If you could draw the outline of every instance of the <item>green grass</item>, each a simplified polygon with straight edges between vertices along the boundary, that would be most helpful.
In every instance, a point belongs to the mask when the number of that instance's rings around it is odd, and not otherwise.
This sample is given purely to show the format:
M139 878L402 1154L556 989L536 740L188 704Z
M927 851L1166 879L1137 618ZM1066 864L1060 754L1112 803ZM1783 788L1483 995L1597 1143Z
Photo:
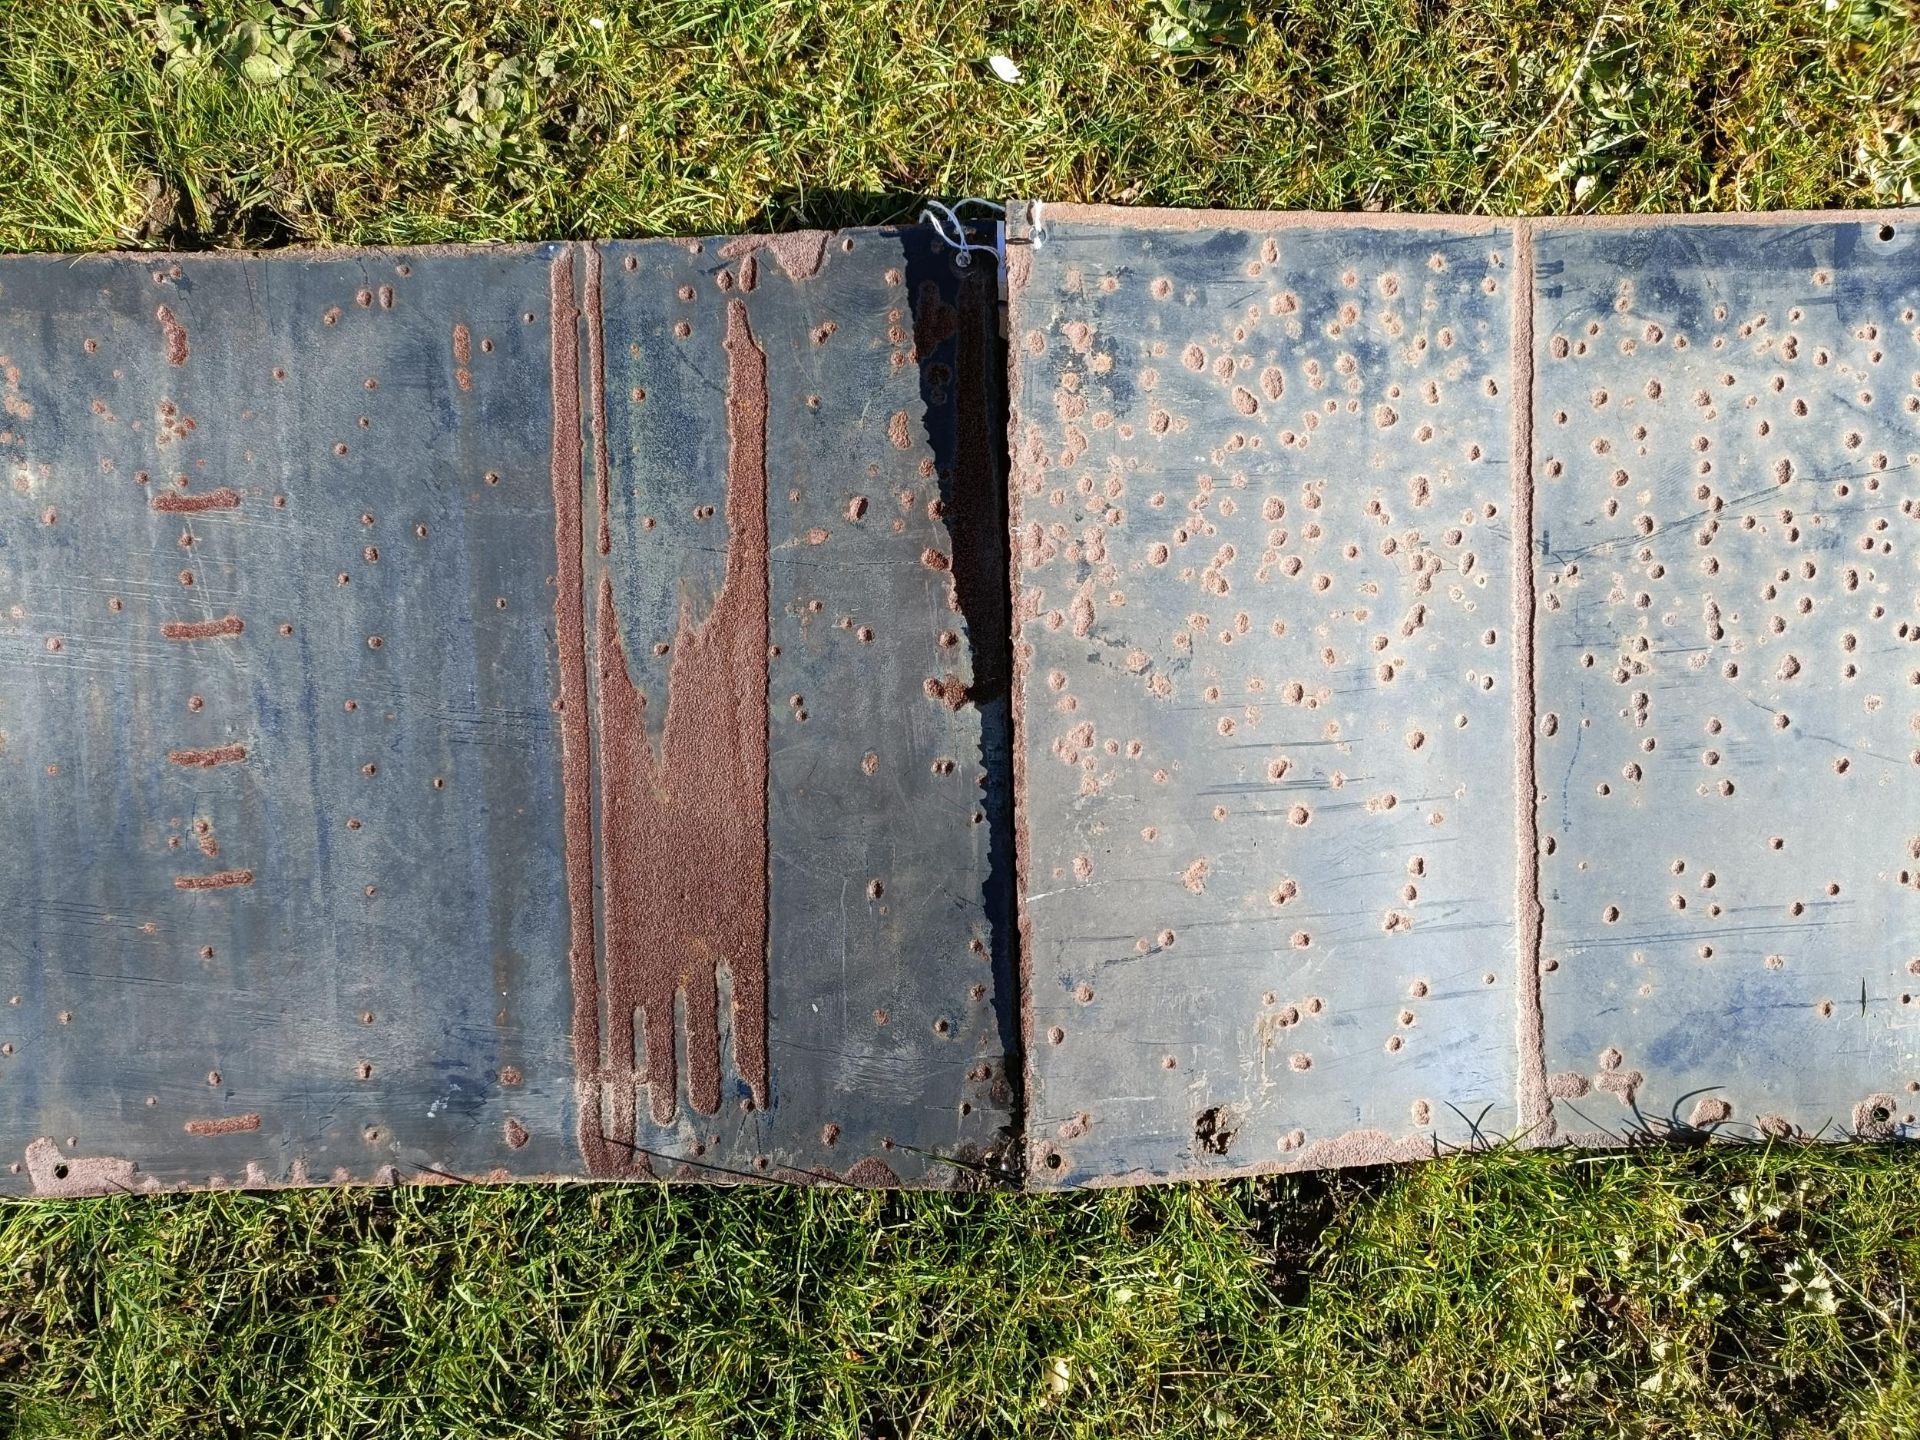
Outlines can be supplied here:
M900 0L542 0L166 0L186 18L162 31L149 8L108 0L11 0L0 8L0 248L88 249L136 244L377 243L700 232L911 217L922 194L958 194L1218 206L1530 211L1823 206L1920 200L1920 31L1911 0L1373 0L1267 9L1246 47L1192 66L1171 66L1145 40L1150 0L1064 0L998 5ZM284 57L292 73L261 86L243 72L247 16L280 17L284 50L254 45L256 67ZM1026 72L1017 87L992 79L983 60L1007 52ZM321 9L338 11L340 30L293 23Z
M889 1436L1913 1435L1920 1432L1920 1358L1906 1294L1920 1285L1920 1158L1881 1150L1719 1150L1589 1158L1517 1151L1335 1179L1041 1198L731 1190L446 1189L7 1204L0 1212L0 1429L27 1436ZM1894 0L1618 0L1614 3L1360 3L1261 9L1246 47L1175 66L1146 44L1147 5L1108 0L1013 4L366 0L169 5L168 24L108 0L0 0L0 249L375 243L699 232L905 219L927 193L1227 206L1523 211L1809 207L1920 201L1920 17ZM1011 54L1026 76L1011 88L986 73L988 53Z
M1920 1162L1858 1149L1591 1157L1513 1152L1438 1162L1397 1174L1047 1197L525 1187L226 1195L12 1206L0 1211L0 1388L24 1435L713 1436L1235 1436L1580 1435L1911 1436L1920 1431L1920 1348L1907 1296L1920 1285Z

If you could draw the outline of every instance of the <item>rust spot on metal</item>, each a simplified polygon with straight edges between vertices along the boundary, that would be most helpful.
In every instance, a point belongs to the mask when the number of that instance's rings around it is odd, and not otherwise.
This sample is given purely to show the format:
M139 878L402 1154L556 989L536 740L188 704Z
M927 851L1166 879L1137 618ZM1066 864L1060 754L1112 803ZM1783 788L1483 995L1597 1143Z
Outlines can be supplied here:
M923 689L928 698L936 700L951 710L957 711L964 706L969 697L968 686L958 677L950 673L942 677L930 677L923 682Z
M230 487L221 487L211 491L195 494L167 491L155 495L150 504L151 509L158 512L189 513L237 509L241 503L241 495Z
M229 615L221 618L201 621L176 621L164 622L160 628L162 636L171 640L190 640L236 636L244 631L244 621L236 616Z
M1429 1136L1417 1133L1396 1137L1377 1128L1357 1129L1340 1136L1317 1140L1300 1148L1305 1139L1296 1132L1287 1138L1298 1142L1281 1148L1299 1152L1282 1167L1287 1170L1308 1170L1343 1167L1409 1163L1434 1157L1437 1143Z
M452 330L452 346L456 367L455 377L458 388L464 392L471 390L471 339L469 327L463 323L456 323Z
M231 744L216 747L179 749L168 751L168 760L173 764L192 767L209 768L224 764L241 762L247 759L248 751L244 745Z
M1194 1131L1194 1144L1198 1153L1216 1156L1227 1155L1237 1132L1237 1119L1228 1107L1212 1106L1200 1113L1195 1122ZM1063 1134L1062 1138L1073 1139L1085 1133L1085 1125L1080 1125L1076 1134Z
M720 247L717 254L724 259L751 258L758 250L769 252L791 280L798 282L812 278L821 269L831 233L819 230L805 230L769 236L746 236L733 239ZM743 289L752 289L751 285L743 284Z
M254 877L253 872L244 868L201 875L177 875L173 882L176 889L188 891L210 890L252 885Z
M183 1127L187 1134L202 1137L206 1137L245 1132L258 1131L261 1125L261 1117L256 1113L186 1121Z
M31 1141L25 1149L24 1157L35 1195L54 1197L84 1196L136 1189L134 1178L138 1168L134 1161L115 1157L64 1157L54 1139L42 1136Z
M175 316L169 306L161 305L156 308L155 319L161 324L168 363L174 366L183 366L189 357L190 349L187 329Z
M920 283L914 317L914 347L922 358L929 356L935 347L955 334L958 328L958 315L956 309L941 298L937 284L930 279Z
M878 1158L869 1156L861 1160L846 1171L843 1178L850 1184L872 1188L897 1188L901 1183L896 1173Z
M758 1107L768 1104L766 1013L769 606L766 444L767 358L752 334L745 302L729 301L725 339L729 449L726 509L728 540L725 576L708 615L697 624L684 605L671 651L666 712L657 753L646 734L646 701L631 681L621 642L611 577L601 579L596 610L601 830L606 908L605 960L608 1026L606 1072L615 1087L638 1070L634 1018L644 1027L645 1073L655 1122L669 1123L677 1107L675 997L685 1000L688 1092L697 1111L716 1114L721 1098L716 976L723 966L730 977L735 1057ZM616 1091L615 1123L625 1119Z
M1688 1122L1689 1126L1696 1129L1704 1129L1727 1122L1732 1117L1733 1111L1731 1104L1723 1098L1709 1095L1698 1100L1692 1110Z

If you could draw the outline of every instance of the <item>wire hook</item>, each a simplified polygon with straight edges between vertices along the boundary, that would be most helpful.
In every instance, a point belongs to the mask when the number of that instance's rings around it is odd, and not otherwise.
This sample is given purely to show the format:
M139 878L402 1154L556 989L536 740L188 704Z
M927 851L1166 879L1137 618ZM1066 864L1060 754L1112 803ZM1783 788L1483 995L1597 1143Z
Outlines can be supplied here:
M1003 205L976 197L965 197L949 205L929 199L920 216L921 222L932 226L944 242L956 250L955 263L960 268L970 267L973 253L992 254L997 267L1004 260L1001 244L981 244L969 240L965 224L958 212L970 205L982 208L1004 218L1006 211Z

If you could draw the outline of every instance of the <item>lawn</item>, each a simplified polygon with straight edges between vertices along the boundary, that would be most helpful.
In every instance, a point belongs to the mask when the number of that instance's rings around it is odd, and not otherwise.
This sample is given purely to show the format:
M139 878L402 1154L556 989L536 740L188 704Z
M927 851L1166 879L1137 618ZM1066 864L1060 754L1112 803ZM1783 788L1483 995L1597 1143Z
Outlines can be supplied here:
M28 1436L643 1436L1379 1435L1920 1435L1920 1345L1907 1295L1920 1286L1920 1156L1882 1148L1713 1148L1592 1156L1510 1149L1392 1172L1050 1197L738 1189L428 1188L15 1203L0 1208L0 1431ZM0 249L376 244L703 232L911 219L923 195L1017 195L1148 204L1558 213L1920 203L1920 16L1908 0L1647 0L1262 6L1243 38L1191 58L1151 46L1146 0L1032 4L291 0L125 6L114 0L0 0ZM1025 72L1008 86L986 67L999 52Z

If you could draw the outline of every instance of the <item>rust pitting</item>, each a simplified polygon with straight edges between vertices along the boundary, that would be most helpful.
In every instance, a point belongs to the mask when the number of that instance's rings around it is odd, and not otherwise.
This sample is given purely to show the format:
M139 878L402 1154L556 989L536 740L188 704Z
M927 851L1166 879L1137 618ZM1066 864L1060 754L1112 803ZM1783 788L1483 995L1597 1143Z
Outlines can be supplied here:
M161 327L166 356L169 364L176 367L185 365L189 357L190 347L187 328L178 320L169 306L163 304L156 308L155 317Z
M172 883L176 889L186 891L201 891L249 886L253 883L255 877L251 869L235 869L207 874L177 875Z
M923 683L924 693L950 710L957 711L965 706L969 697L969 686L959 677L950 672L938 677L929 677Z
M1208 1107L1197 1116L1194 1126L1194 1143L1197 1153L1214 1156L1227 1156L1237 1132L1237 1118L1228 1107L1217 1105ZM1078 1134L1084 1134L1085 1125L1078 1127ZM1062 1138L1078 1138L1075 1133Z
M51 1197L79 1197L152 1188L151 1177L136 1185L137 1163L118 1157L65 1157L53 1137L41 1136L28 1143L23 1156L35 1195Z
M1898 1138L1901 1128L1901 1109L1894 1095L1876 1092L1855 1105L1852 1114L1852 1129L1857 1138L1869 1141L1885 1141Z
M243 762L248 758L247 746L236 743L214 747L177 749L170 750L167 757L170 763L188 767L211 768L219 765Z
M821 230L802 230L773 235L745 236L732 239L720 246L717 252L722 259L749 259L762 250L770 253L791 281L799 282L811 279L821 269L832 232ZM752 289L751 284L744 284L743 289Z
M957 333L960 318L955 308L941 297L937 283L929 278L920 283L914 313L914 348L924 362L938 345ZM967 289L986 283L970 276ZM962 302L966 298L963 289Z
M183 1126L185 1133L198 1137L209 1137L260 1130L261 1118L257 1112L223 1117L194 1119L185 1122Z
M1017 557L1012 625L1022 739L1015 749L1020 820L1032 825L1054 809L1079 817L1036 829L1043 872L1022 885L1024 901L1073 918L1041 926L1041 951L1087 933L1082 888L1113 885L1116 868L1133 878L1149 873L1172 913L1119 926L1142 957L1172 948L1177 920L1219 906L1243 924L1256 897L1286 911L1272 915L1271 948L1347 958L1354 937L1296 927L1298 913L1325 916L1328 895L1312 893L1323 881L1349 881L1321 856L1295 876L1265 872L1272 846L1237 839L1246 816L1339 828L1348 810L1386 819L1412 844L1414 822L1441 828L1452 819L1449 797L1481 821L1465 786L1442 785L1428 767L1450 764L1451 731L1468 727L1465 709L1454 715L1356 709L1346 720L1347 696L1293 668L1308 659L1331 670L1352 667L1357 690L1420 675L1432 637L1415 639L1441 595L1455 608L1488 612L1497 595L1501 626L1474 625L1476 641L1493 651L1461 678L1479 695L1506 684L1504 562L1509 545L1506 484L1489 494L1496 467L1471 427L1504 423L1501 407L1478 400L1506 384L1505 346L1493 341L1503 314L1482 325L1484 284L1423 285L1417 305L1366 306L1367 291L1391 300L1408 289L1398 273L1362 277L1355 264L1302 307L1299 297L1269 281L1266 296L1224 290L1204 321L1191 311L1200 289L1139 330L1140 305L1174 293L1132 264L1130 212L1119 212L1121 244L1108 249L1096 237L1075 235L1036 264L1024 217L1009 220L1010 362L1027 373L1010 387L1022 410L1011 436ZM1212 1081L1211 1015L1196 1020L1199 1044L1154 1046L1167 1078L1149 1126L1098 1131L1068 1158L1057 1147L1032 1149L1037 1180L1073 1184L1108 1169L1116 1152L1174 1139L1172 1107L1179 1106L1198 1155L1224 1131L1242 1131L1223 1167L1262 1169L1251 1136L1293 1158L1344 1126L1322 1128L1349 1036L1329 1037L1274 1056L1280 1084L1302 1097L1296 1114L1259 1096L1240 1117L1188 1105L1180 1090ZM1060 1012L1061 998L1028 978L1023 1004L1030 1075L1052 1080L1057 1094L1041 1111L1071 1114L1092 1072L1095 1087L1130 1069L1083 1042L1086 1024ZM1223 707L1193 722L1234 750L1258 751L1276 705L1323 711L1318 737L1334 757L1386 741L1364 778L1281 754L1209 757L1186 717L1151 718L1125 675L1152 699ZM1418 923L1423 890L1459 887L1456 874L1423 884L1416 854L1403 880L1386 871L1373 915L1401 965L1420 964L1432 926ZM1113 1003L1150 1008L1156 981L1130 992L1126 976L1112 972L1094 1002L1071 982L1093 978L1092 961L1063 965L1061 977L1077 1001L1107 1009L1094 1034L1117 1024ZM1362 477L1338 489L1272 454L1311 442L1337 447L1331 462ZM1426 527L1396 513L1396 478L1418 507L1458 486L1478 502ZM1423 1044L1414 1009L1397 1007L1372 1043L1419 1060ZM1431 1138L1394 1136L1387 1125L1315 1156L1357 1159L1369 1145L1430 1154ZM1436 312L1450 295L1475 315L1474 359L1436 355L1458 343ZM1261 770L1290 789L1367 787L1351 800L1302 794L1254 802L1244 781ZM1255 233L1242 269L1251 277L1276 264L1286 237ZM1418 1103L1400 1111L1429 1127L1437 1106L1382 1076L1366 1090ZM1405 454L1431 442L1478 468L1415 459L1423 474L1394 476ZM1076 782L1081 799L1113 793L1101 810L1136 810L1117 825L1069 807ZM1490 531L1501 547L1493 566L1465 550L1450 562L1440 553ZM1487 222L1489 281L1511 265L1501 225ZM1467 415L1440 414L1443 381L1477 397ZM1267 589L1295 578L1325 600L1266 601ZM1215 843L1189 832L1187 808L1228 828ZM1144 722L1161 731L1162 754L1143 753L1137 728ZM1196 588L1208 601L1169 604L1166 585ZM1423 707L1445 690L1437 679L1401 703ZM1191 223L1228 232L1248 228L1209 214ZM1136 284L1144 288L1105 310L1093 294L1120 294ZM1241 780L1205 788L1213 763ZM1170 787L1176 809L1155 800L1149 785ZM1230 1003L1243 972L1236 963L1221 1002ZM1225 244L1194 272L1210 278ZM1316 356L1320 338L1352 337ZM1266 1014L1294 1013L1269 994ZM1496 986L1503 977L1486 971L1475 989ZM1049 753L1078 775L1062 781ZM1366 626L1342 644L1338 626ZM1496 901L1501 913L1512 903L1509 883ZM1405 766L1406 784L1380 788ZM1411 609L1395 598L1394 585L1404 583ZM1172 632L1157 649L1155 631L1163 622ZM1144 607L1128 582L1149 587ZM1034 846L1022 845L1019 859L1030 865ZM1186 260L1199 251L1169 247Z
M172 621L161 623L160 632L165 639L181 641L237 636L245 630L244 620L236 616L229 615L224 617L199 621Z
M844 1172L843 1178L847 1184L870 1188L898 1188L901 1183L899 1177L887 1164L876 1157L869 1156L860 1160Z
M180 513L194 513L237 509L241 504L241 495L232 488L223 486L211 491L196 493L165 491L155 495L150 503L150 508L157 512Z

